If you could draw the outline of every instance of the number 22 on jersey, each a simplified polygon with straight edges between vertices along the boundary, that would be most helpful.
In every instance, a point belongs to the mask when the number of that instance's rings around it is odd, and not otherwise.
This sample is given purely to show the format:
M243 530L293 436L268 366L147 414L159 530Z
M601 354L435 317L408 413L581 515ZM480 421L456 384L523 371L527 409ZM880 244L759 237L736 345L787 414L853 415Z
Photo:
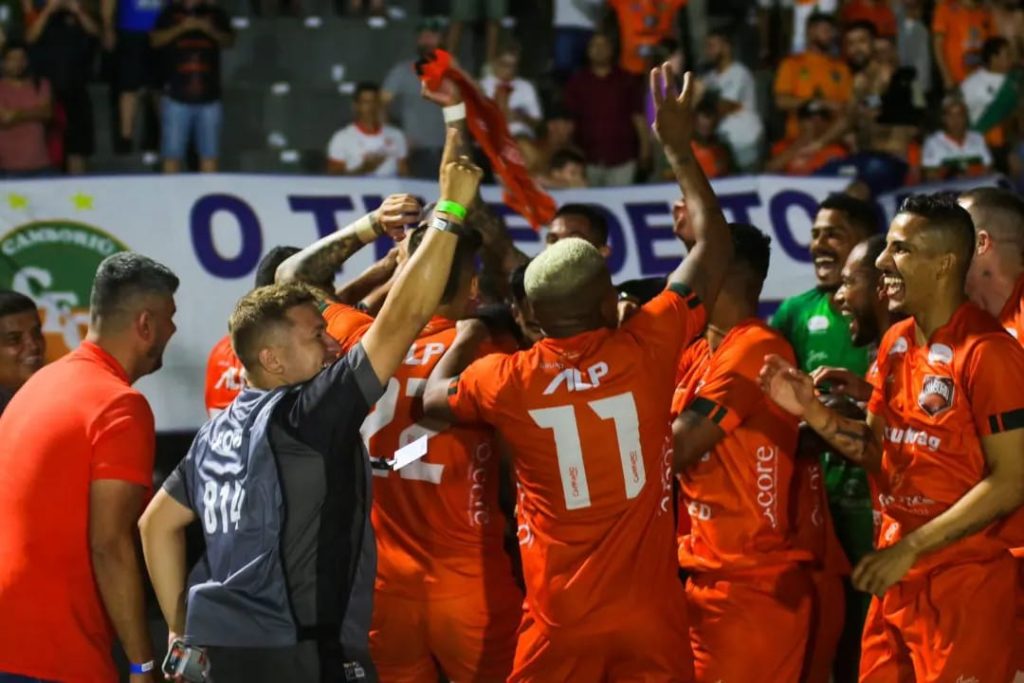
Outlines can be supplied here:
M591 507L591 501L577 419L577 408L571 405L563 405L549 408L530 410L529 414L539 428L552 429L566 508L570 510ZM585 409L591 410L602 420L611 421L615 429L618 453L621 462L627 500L635 498L643 488L646 481L645 469L641 450L638 413L632 391L602 399L589 401Z
M361 434L371 458L387 460L394 457L394 453L383 453L375 452L372 444L375 436L394 422L397 416L397 409L403 383L398 379L393 377L389 381L384 393L375 405L374 410L366 418L360 429ZM440 485L444 467L443 464L428 463L420 459L399 470L400 476L404 479L424 481ZM437 432L417 422L413 422L398 435L396 450L424 436L434 436ZM405 397L414 401L421 401L426 384L426 379L410 378L405 381ZM391 471L373 469L374 476L388 477Z

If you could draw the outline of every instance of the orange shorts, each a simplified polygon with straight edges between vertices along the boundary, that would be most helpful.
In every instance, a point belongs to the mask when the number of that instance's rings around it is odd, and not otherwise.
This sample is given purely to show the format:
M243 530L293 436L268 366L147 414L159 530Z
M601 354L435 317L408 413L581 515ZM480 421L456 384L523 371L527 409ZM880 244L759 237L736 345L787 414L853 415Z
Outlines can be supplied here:
M822 571L814 571L811 575L814 591L810 631L803 679L803 683L829 683L838 645L844 627L846 595L843 576L834 572Z
M623 610L621 618L599 624L590 623L577 627L567 626L551 629L539 623L525 610L516 651L514 668L508 683L587 683L605 681L621 683L691 683L694 679L686 616L685 600L680 589L677 599L666 596L656 596L660 603L649 610Z
M1015 561L1009 554L986 563L968 563L937 568L920 577L900 582L889 590L883 598L874 598L869 609L863 637L860 676L860 683L944 683L952 681L1012 681L1015 661L1015 631L1008 627L1015 617L1018 569Z
M804 664L811 618L813 589L809 573L795 565L790 567L739 573L712 572L695 574L689 579L686 590L696 681L712 683L719 681L799 681Z
M374 613L369 635L371 654L381 680L396 683L437 683L440 673L450 680L462 682L491 683L504 682L511 671L516 642L516 633L522 617L522 593L510 580L507 592L492 591L490 602L477 593L469 590L465 596L442 600L416 600L377 592L374 597Z

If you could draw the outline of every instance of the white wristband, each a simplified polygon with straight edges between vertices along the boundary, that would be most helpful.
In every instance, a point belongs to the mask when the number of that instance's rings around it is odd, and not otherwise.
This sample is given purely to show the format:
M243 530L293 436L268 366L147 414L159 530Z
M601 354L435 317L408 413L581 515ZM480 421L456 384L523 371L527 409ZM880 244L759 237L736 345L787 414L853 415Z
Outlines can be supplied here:
M464 101L457 104L442 109L444 119L446 124L464 120L466 117L466 109Z
M373 218L373 213L365 215L354 223L354 233L363 244L367 244L374 241L380 234L375 226L376 224Z

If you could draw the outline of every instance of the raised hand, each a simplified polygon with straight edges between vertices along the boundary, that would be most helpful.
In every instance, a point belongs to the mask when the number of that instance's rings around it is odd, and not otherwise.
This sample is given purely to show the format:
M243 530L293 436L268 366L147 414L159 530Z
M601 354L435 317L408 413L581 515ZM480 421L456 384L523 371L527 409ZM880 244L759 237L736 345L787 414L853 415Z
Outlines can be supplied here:
M449 126L439 174L440 194L441 200L453 201L467 208L474 201L484 171L472 163L468 156L457 156L456 151L461 144L461 133L456 129Z
M759 375L762 390L779 406L794 416L803 417L810 406L817 400L814 391L814 384L810 376L800 371L778 355L773 354L765 357L765 363Z
M422 211L422 206L417 198L408 194L393 194L385 198L383 202L374 213L374 218L381 230L397 242L403 240L405 236L405 226L417 223Z
M439 89L435 90L431 90L427 88L426 84L421 84L421 93L422 97L442 107L453 106L463 101L460 89L450 78L444 78Z
M686 72L683 76L682 92L677 92L673 69L669 61L658 67L654 67L650 73L650 87L655 107L655 119L652 127L657 138L669 153L683 154L688 152L695 124L695 86L692 72Z
M866 380L843 368L827 367L818 367L810 376L815 386L823 384L829 384L829 393L839 396L848 396L857 401L864 402L870 399L872 387Z

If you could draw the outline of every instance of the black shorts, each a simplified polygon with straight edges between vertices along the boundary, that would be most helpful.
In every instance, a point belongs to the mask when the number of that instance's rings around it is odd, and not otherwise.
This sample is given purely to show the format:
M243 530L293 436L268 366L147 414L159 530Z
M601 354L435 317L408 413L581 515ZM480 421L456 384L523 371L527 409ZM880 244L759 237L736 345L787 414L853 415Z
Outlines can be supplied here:
M119 91L136 91L146 88L158 89L161 84L160 71L156 52L150 44L150 33L142 31L130 31L122 30L118 32L115 63L117 87Z
M95 136L93 110L91 101L88 91L85 87L77 87L64 92L56 92L56 98L64 109L66 120L66 126L64 136L64 149L66 155L89 157L94 153L95 145Z

